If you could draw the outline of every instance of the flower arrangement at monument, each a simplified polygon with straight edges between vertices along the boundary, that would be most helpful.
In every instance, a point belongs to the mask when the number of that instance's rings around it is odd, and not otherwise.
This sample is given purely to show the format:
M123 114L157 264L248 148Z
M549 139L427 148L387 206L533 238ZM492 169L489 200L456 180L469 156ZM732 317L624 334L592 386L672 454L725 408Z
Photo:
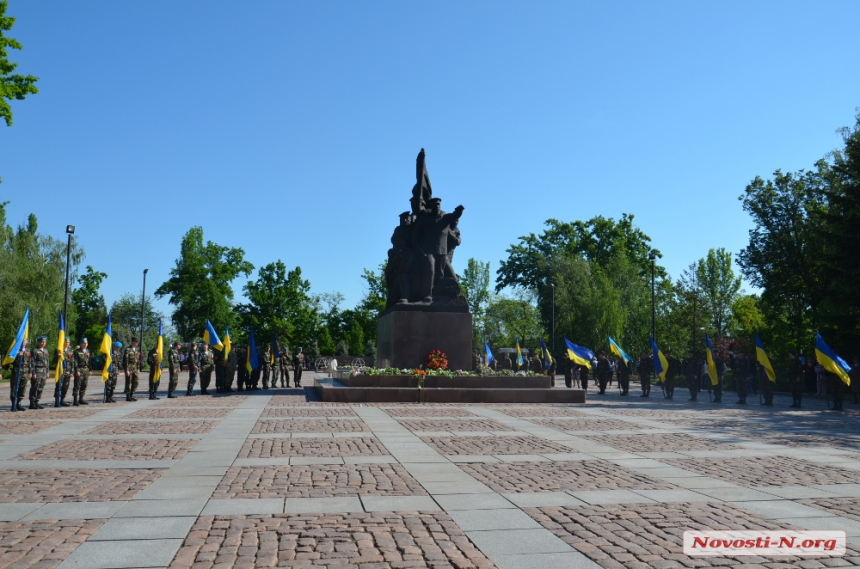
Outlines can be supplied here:
M425 376L428 375L427 372L419 368L416 368L410 372L410 376L411 375Z
M448 360L446 355L439 350L432 350L428 355L425 362L425 368L429 370L448 370Z

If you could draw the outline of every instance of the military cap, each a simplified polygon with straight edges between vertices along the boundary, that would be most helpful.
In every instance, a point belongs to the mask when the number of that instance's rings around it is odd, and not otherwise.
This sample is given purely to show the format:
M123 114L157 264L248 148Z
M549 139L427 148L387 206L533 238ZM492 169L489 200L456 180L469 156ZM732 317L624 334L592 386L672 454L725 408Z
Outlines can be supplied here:
M82 344L88 341L86 337L84 337L79 340L78 344Z
M428 201L432 203L434 202L441 203L441 198L432 198Z
M118 341L114 342L113 341L113 346L116 347L120 348L124 346L123 345L122 342Z
M39 341L46 340L47 342L47 336L43 335L36 338L37 343Z

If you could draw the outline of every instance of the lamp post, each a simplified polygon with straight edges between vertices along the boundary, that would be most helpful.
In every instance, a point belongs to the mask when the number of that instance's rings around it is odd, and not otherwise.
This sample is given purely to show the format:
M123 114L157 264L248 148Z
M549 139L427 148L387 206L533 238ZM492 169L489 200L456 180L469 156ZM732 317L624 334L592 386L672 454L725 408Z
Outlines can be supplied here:
M551 282L552 296L552 336L551 340L552 344L552 350L554 353L556 349L555 336L555 284Z
M65 289L64 302L63 319L67 322L68 301L69 295L70 258L70 253L72 237L75 232L75 226L71 225L66 225L66 232L68 236L67 247L67 257L65 277Z
M146 276L148 272L148 269L144 269L143 274L143 287L141 309L140 341L141 353L143 352L144 333L145 319L145 296Z
M652 250L649 253L649 258L651 262L651 267L652 309L652 320L651 335L656 343L656 317L655 294L655 267L656 251Z

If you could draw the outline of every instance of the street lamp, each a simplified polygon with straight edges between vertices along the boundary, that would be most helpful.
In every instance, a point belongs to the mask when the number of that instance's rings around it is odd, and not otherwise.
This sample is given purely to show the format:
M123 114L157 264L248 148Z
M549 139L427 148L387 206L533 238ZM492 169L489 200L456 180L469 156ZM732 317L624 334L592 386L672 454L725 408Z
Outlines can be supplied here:
M67 257L65 279L65 288L64 303L63 318L67 325L68 300L69 296L69 287L70 265L70 253L72 237L75 232L75 226L71 225L66 225L66 232L68 236L67 247Z
M655 260L657 255L655 250L651 250L649 253L649 258L651 262L651 266L652 310L652 327L651 334L652 338L656 343L656 317L655 294Z
M148 272L148 269L144 269L143 274L143 288L142 297L141 316L140 339L141 353L143 350L144 333L145 319L145 296L146 276Z
M552 336L551 340L552 344L552 350L554 353L556 349L555 336L555 284L551 282L552 296Z

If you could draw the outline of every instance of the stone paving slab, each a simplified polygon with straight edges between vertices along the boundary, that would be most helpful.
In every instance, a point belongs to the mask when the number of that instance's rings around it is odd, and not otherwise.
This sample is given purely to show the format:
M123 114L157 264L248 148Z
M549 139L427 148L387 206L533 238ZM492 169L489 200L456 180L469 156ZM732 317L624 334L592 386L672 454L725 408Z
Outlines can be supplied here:
M88 439L90 440L79 440L57 441L17 456L15 460L164 460L179 459L185 456L197 443L197 439L130 439L109 441Z
M88 541L82 545L60 565L60 569L121 569L167 567L171 562L182 543L182 539L154 539L152 540L135 540L119 542L113 541Z
M389 454L386 449L377 439L368 437L360 438L329 438L287 439L249 439L240 451L239 458L262 458L292 456L307 456L330 457L365 455L374 455L379 456Z
M14 421L8 420L0 421L0 435L30 435L63 424L58 421L36 421L18 420Z
M261 417L264 418L281 418L304 417L320 417L329 418L352 417L357 415L349 408L327 407L300 408L280 407L267 407Z
M164 421L119 421L107 423L83 432L83 435L131 435L150 434L154 435L167 434L183 434L192 435L209 433L218 425L218 421L195 421L168 420Z
M232 410L228 408L158 408L157 407L136 411L126 417L133 419L191 419L222 418L227 417Z
M549 453L564 453L569 451L568 447L535 437L429 437L421 439L439 453L445 455L517 455Z
M392 408L386 407L382 410L392 417L398 418L403 417L421 417L454 418L478 418L478 416L471 412L460 408L426 407L422 406L410 407L405 406Z
M771 486L789 486L800 485L809 486L823 484L847 484L860 483L860 472L821 464L791 457L774 457L768 457L668 459L664 462L683 469L720 479L750 488L765 488Z
M317 420L300 420L290 419L288 420L262 420L256 423L252 432L256 434L263 433L323 433L327 432L336 433L344 433L369 432L369 428L360 420L341 420L337 419Z

